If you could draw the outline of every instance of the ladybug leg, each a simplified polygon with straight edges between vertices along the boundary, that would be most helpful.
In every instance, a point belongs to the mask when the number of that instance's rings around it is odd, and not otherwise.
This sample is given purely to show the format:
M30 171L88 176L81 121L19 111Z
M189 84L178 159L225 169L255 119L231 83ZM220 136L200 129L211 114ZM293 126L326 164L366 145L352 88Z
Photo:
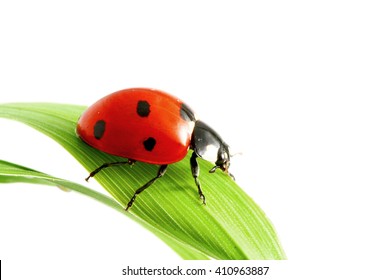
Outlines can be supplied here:
M200 182L198 178L200 172L199 170L199 166L197 162L197 157L198 157L195 152L193 152L191 157L190 160L192 175L194 179L197 186L200 199L202 199L204 205L206 204L206 200L201 188Z
M158 179L162 177L165 173L167 169L168 165L161 165L158 171L157 176L152 179L146 183L146 184L141 187L137 189L133 196L127 205L126 209L124 210L126 211L132 206L135 200L137 195L138 195L147 188L151 185Z
M89 176L84 180L88 181L91 177L93 177L99 172L103 169L109 167L113 166L122 165L126 164L133 165L136 161L129 159L127 161L113 162L109 163L105 163L90 173Z

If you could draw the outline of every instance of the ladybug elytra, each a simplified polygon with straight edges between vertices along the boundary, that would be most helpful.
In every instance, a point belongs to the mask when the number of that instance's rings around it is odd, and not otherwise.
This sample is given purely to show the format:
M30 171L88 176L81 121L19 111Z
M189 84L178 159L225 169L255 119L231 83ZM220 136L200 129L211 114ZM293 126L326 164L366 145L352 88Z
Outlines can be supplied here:
M89 145L103 152L125 158L128 161L105 163L90 173L86 180L95 175L103 169L108 167L125 164L133 164L137 161L160 165L156 176L141 187L137 189L127 205L126 210L130 208L139 194L165 174L168 164L180 161L185 157L189 149L194 150L190 159L191 171L200 197L204 205L206 201L202 191L199 179L199 167L196 158L203 158L216 164L209 172L214 173L218 168L233 177L228 171L230 163L230 156L229 147L213 129L203 122L197 119L191 108L177 98L159 90L143 88L131 88L115 92L102 98L88 108L81 116L77 124L77 133L82 140Z

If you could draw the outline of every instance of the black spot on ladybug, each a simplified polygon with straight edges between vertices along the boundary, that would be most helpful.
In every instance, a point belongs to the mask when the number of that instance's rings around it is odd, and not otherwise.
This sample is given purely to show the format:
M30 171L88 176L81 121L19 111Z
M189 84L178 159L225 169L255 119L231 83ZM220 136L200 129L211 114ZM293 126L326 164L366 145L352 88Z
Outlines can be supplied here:
M195 115L191 108L187 105L184 103L182 103L181 106L180 110L180 114L181 118L185 120L186 121L196 121Z
M148 151L152 151L154 148L156 144L156 140L152 137L149 137L148 139L143 142L144 148Z
M147 101L139 100L137 106L137 114L141 117L147 117L150 113L150 105Z
M95 123L94 128L94 137L99 140L100 139L102 138L105 131L105 124L106 124L104 120L99 120Z

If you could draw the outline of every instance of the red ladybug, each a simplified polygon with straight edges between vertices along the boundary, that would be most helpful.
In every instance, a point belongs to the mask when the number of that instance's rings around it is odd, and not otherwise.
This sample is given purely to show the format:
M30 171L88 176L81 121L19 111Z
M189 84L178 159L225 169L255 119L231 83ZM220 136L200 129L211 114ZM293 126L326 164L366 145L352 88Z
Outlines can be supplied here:
M86 180L105 168L112 166L126 164L132 165L137 161L160 165L157 175L137 190L127 205L126 211L130 208L139 194L152 184L166 172L168 164L180 161L185 157L189 149L193 150L190 162L192 174L198 189L199 195L205 205L205 197L202 192L199 180L199 167L197 161L198 157L215 163L215 165L209 172L214 173L218 168L233 177L228 171L230 163L230 156L229 147L215 131L202 121L196 119L195 115L191 108L177 98L159 90L143 88L131 88L115 92L101 99L87 109L81 116L77 125L77 133L82 140L91 146L101 151L129 159L125 161L106 163L90 173Z

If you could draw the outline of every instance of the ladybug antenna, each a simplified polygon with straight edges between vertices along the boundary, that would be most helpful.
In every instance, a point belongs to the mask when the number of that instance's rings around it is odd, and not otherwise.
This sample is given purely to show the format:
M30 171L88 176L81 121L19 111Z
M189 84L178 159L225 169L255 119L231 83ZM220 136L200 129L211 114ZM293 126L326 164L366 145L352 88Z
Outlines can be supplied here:
M242 152L237 152L233 154L230 154L230 157L233 157L237 155L241 155L244 153Z

